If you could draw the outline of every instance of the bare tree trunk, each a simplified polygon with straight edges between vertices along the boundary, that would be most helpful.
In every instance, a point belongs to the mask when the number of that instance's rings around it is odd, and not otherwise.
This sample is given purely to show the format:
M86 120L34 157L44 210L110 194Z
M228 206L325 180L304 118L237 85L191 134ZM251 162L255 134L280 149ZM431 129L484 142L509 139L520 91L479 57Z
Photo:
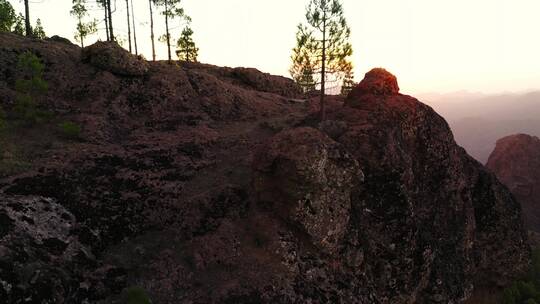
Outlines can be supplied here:
M29 37L33 36L32 29L30 23L29 3L29 0L24 0L25 10L25 26L26 36Z
M150 20L151 34L152 52L152 56L154 62L156 59L155 47L154 34L154 25L153 20L152 1L154 0L149 0L150 14Z
M108 13L107 6L106 2L104 2L104 10L105 18L104 18L106 30L106 40L110 42L109 31L108 16L107 11Z
M105 0L107 1L107 5L109 25L109 37L111 41L115 41L114 33L113 28L112 13L111 4L111 0Z
M320 103L320 117L322 123L325 119L326 114L325 109L325 102L324 98L325 98L326 65L326 10L323 15L323 37L322 41L323 45L322 52L322 59L321 80Z
M166 31L166 36L168 51L168 58L169 64L172 60L171 55L170 34L169 32L168 17L169 13L168 8L168 0L165 0L165 13Z
M133 35L135 51L135 54L138 55L138 50L136 34L135 19L134 11L133 0L131 0L131 9L132 23Z
M129 2L129 1L130 0L126 0L126 4L127 22L128 32L128 36L129 52L132 53L131 33L130 15Z

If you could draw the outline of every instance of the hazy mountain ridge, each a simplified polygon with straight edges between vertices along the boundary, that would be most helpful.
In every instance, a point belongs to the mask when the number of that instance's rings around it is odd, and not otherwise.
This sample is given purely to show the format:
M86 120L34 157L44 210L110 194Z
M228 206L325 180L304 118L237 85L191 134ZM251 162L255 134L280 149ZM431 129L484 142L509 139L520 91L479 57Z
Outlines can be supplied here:
M470 154L481 162L486 163L489 155L493 150L498 139L512 134L523 133L540 136L540 91L534 91L527 93L512 93L496 95L486 95L479 93L471 93L465 91L447 94L421 94L420 99L430 105L447 120L453 131L456 141L467 150Z

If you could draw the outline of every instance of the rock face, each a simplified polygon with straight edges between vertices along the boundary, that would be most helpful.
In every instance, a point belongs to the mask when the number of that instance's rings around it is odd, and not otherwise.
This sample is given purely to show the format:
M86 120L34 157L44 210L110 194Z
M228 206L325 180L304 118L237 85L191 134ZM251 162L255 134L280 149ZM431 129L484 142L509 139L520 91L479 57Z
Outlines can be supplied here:
M523 134L518 134L502 138L497 141L496 147L490 156L487 165L497 176L512 192L522 207L527 228L536 232L540 232L540 138Z
M350 213L352 192L356 185L363 177L356 161L338 144L319 131L311 128L300 128L282 132L261 148L255 159L254 189L257 195L257 201L263 208L276 211L284 220L300 225L318 247L331 253L335 253L344 236L348 224Z
M69 119L82 125L81 141L48 144L25 172L0 179L0 251L11 262L0 261L0 298L16 303L40 297L52 303L121 303L121 292L132 285L142 287L156 303L460 303L478 287L501 287L526 269L529 255L519 207L506 188L456 145L445 121L431 109L411 97L399 94L396 78L384 70L374 70L347 98L329 97L327 122L317 123L317 100L296 101L296 89L289 80L257 72L197 64L169 65L161 62L149 63L145 77L127 77L81 60L81 48L53 41L37 42L0 33L0 80L3 109L11 111L17 74L13 67L18 55L28 48L44 60L50 91L38 102L61 119Z

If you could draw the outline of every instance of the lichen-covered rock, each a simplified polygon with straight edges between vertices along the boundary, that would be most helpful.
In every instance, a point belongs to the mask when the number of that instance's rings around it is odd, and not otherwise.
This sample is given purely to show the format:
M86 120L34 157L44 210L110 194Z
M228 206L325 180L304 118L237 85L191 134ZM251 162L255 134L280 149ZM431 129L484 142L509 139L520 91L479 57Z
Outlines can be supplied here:
M147 74L149 67L148 63L140 57L131 54L115 42L107 42L99 41L82 50L82 58L84 62L87 62L96 67L110 72L114 74L125 76L142 76Z
M16 197L0 196L0 298L2 303L69 303L68 298L70 293L75 293L79 287L81 275L80 270L96 262L91 249L93 238L98 238L92 231L80 226L73 215L62 206L50 199L38 197Z
M332 253L337 250L337 246L341 241L347 228L350 215L352 188L362 180L362 173L359 169L356 161L332 139L312 128L299 128L280 133L264 146L255 158L255 167L254 186L257 194L258 202L266 208L273 209L285 219L302 227L314 241L315 245Z
M540 232L540 138L524 134L516 134L499 139L494 150L490 156L486 166L495 173L500 180L508 187L515 196L522 207L527 228L536 232Z

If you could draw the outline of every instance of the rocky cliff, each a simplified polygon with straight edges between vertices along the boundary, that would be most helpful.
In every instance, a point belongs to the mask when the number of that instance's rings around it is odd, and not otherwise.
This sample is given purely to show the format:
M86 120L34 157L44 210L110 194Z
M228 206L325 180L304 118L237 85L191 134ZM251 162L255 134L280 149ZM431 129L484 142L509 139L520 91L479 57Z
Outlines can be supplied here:
M524 134L518 134L505 137L497 141L496 147L490 156L487 165L497 176L511 191L522 206L524 216L527 228L538 233L540 229L540 138Z
M9 113L15 99L16 64L18 54L29 50L42 59L50 89L38 102L59 120L69 119L83 127L78 141L50 137L50 143L36 147L29 164L15 173L6 173L0 181L0 298L6 303L122 303L122 293L129 285L144 288L155 303L461 303L477 288L503 286L526 270L529 256L519 205L497 179L456 145L445 121L427 106L409 96L400 94L395 76L381 69L372 70L348 98L328 97L328 121L317 123L317 101L303 100L292 81L249 69L222 68L199 64L173 64L146 62L106 43L82 49L56 41L35 41L0 33L0 90L3 108ZM23 135L53 128L52 121L31 130L11 129ZM26 137L6 137L18 148Z

